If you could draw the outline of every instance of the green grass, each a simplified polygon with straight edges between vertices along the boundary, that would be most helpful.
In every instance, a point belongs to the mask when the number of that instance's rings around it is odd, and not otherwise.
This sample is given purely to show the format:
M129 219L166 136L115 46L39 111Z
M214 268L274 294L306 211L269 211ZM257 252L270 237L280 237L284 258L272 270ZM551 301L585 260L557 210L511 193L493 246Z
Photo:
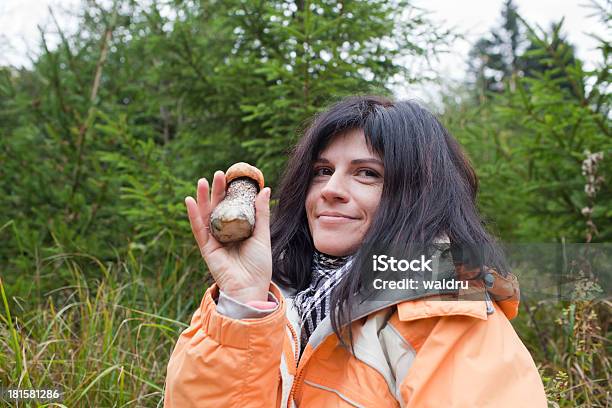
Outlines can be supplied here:
M93 257L76 254L61 254L44 259L32 272L32 276L10 277L11 283L0 279L2 306L0 330L0 383L6 387L39 388L59 387L64 393L61 403L68 407L154 407L163 405L163 389L167 363L174 344L181 330L185 328L206 287L200 267L190 268L177 261L172 269L163 268L156 277L143 277L143 268L133 256L128 256L128 261L105 264Z

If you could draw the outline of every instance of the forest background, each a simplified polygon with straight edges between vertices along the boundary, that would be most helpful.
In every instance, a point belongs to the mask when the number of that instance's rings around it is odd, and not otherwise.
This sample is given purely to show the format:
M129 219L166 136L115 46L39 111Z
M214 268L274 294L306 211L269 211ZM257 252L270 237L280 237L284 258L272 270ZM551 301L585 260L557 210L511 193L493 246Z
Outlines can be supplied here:
M82 3L77 34L67 34L58 23L61 43L55 50L47 46L48 33L41 31L41 51L31 68L0 67L0 296L0 385L25 388L60 387L64 406L161 406L166 363L179 333L185 328L211 280L190 232L183 198L193 194L197 180L240 160L261 167L273 192L288 151L316 113L345 95L374 93L392 96L391 85L439 80L397 60L432 64L435 55L451 48L458 35L435 25L408 1L266 1L241 0L143 1L118 0L100 3L89 1ZM439 117L465 148L480 177L479 207L490 230L504 242L565 243L606 243L612 240L610 100L610 39L597 38L602 64L587 70L564 35L562 20L546 28L530 26L510 0L503 7L500 25L473 45L466 82L445 89ZM600 289L592 275L579 300L551 301L523 299L520 314L512 323L536 361L544 381L551 406L611 406L610 297L588 295ZM609 33L612 14L611 1L591 2L593 24L603 24ZM588 258L580 271L589 274Z

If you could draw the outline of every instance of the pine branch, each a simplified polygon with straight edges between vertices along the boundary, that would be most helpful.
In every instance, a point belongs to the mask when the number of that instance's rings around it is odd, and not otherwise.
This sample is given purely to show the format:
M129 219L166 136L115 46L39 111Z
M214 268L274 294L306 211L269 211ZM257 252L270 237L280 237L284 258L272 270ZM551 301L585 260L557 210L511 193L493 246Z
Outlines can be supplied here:
M105 63L107 58L108 48L110 43L117 19L117 6L115 5L111 21L106 27L101 46L100 56L97 62L96 67L95 76L92 85L89 99L90 103L87 116L85 120L80 127L77 142L77 162L75 168L73 179L73 184L71 194L71 199L79 187L83 157L83 153L86 140L86 135L94 119L95 113L95 107L103 69Z

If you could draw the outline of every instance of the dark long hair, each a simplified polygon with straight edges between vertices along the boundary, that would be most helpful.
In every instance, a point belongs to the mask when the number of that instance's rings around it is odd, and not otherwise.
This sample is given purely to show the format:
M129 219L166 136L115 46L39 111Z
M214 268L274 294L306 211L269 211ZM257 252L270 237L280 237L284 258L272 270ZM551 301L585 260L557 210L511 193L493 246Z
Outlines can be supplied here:
M380 96L353 96L341 100L316 116L292 152L278 188L274 193L279 202L274 210L271 226L273 268L273 281L302 291L309 285L311 276L311 261L314 247L308 224L305 207L306 196L313 177L313 163L335 135L354 129L363 129L368 146L382 158L384 166L384 181L381 199L374 219L364 239L346 279L342 279L332 294L330 305L337 305L337 313L330 313L332 326L341 343L346 346L340 329L351 321L351 312L362 281L361 271L366 269L376 248L397 248L417 242L427 246L444 233L454 245L475 245L485 249L480 263L494 268L503 275L508 272L501 251L486 230L476 207L478 184L477 176L460 146L434 115L414 101L396 101ZM349 329L349 338L352 347L352 334Z

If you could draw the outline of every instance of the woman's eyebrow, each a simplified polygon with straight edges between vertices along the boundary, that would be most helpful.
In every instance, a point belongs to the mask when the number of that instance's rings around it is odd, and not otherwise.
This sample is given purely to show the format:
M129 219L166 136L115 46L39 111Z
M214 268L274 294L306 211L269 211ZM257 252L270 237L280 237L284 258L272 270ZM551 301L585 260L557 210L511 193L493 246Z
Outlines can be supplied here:
M362 158L358 159L351 160L351 164L378 164L376 165L384 166L382 161L378 159L372 158ZM331 163L330 160L329 160L325 158L321 157L316 160L315 159L315 163Z
M356 159L351 161L351 164L376 164L382 166L383 166L383 162L380 160L372 158L364 158L360 159Z

